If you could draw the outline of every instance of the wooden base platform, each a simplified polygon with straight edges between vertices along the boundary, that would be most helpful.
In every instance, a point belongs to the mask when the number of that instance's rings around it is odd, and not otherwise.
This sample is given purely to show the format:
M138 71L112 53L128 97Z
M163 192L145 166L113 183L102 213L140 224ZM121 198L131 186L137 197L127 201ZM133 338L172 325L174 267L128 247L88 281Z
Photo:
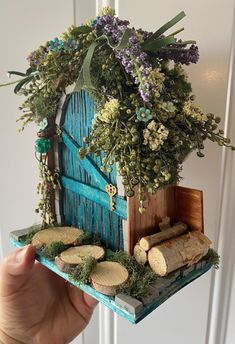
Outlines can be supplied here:
M117 303L114 298L102 294L98 292L93 288L89 285L80 284L70 279L68 274L61 272L56 266L53 261L48 260L40 254L37 254L36 259L43 265L55 273L60 276L73 285L79 288L96 299L97 300L130 322L136 324L142 320L174 294L181 289L202 275L206 272L212 267L210 263L205 263L201 268L200 266L185 274L178 276L176 280L162 291L159 296L150 303L146 305L136 314L131 313ZM14 246L19 248L24 246L23 243L11 238L11 242Z

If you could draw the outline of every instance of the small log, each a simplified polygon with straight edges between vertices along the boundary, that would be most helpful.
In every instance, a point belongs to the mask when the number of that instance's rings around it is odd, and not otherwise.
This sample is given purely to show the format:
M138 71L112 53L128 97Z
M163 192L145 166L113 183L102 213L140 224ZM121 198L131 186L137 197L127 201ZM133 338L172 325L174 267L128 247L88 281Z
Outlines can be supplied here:
M41 230L34 235L32 241L32 245L36 247L36 249L40 249L44 246L52 243L53 242L62 242L65 244L77 244L79 240L78 241L79 237L80 236L84 233L81 229L73 227L52 227L47 229Z
M95 289L103 294L113 296L116 294L117 288L128 280L129 275L127 269L120 264L116 262L107 261L103 261L103 262L98 263L96 267L92 272L90 277L92 284L93 288Z
M144 265L148 262L148 256L146 251L141 248L139 244L136 244L134 248L134 256L137 262Z
M146 251L150 250L154 245L158 244L163 241L176 237L186 232L188 228L186 224L182 223L178 223L173 226L161 232L159 232L155 234L141 238L139 244L142 249Z
M194 231L188 233L164 242L151 248L148 254L148 257L150 266L154 272L161 276L164 276L177 269L184 266L190 266L198 262L201 258L207 254L211 241L202 233L198 231Z
M77 265L81 263L83 258L85 257L92 256L98 261L104 258L105 252L105 251L102 247L94 245L81 245L83 246L72 247L64 251L58 256L55 259L55 263L59 270L66 273L71 273Z

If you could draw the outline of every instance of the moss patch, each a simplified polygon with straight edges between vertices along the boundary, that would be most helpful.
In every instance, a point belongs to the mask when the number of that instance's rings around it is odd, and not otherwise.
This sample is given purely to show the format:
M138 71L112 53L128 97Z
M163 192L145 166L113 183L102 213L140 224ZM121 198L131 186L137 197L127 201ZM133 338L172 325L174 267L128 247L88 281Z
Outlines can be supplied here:
M60 254L60 253L64 251L70 247L71 247L71 245L67 245L60 241L58 242L52 242L52 243L45 246L42 250L42 254L47 258L51 260L56 259L54 258Z
M71 279L76 281L77 282L82 283L84 284L89 282L89 278L91 273L96 266L97 262L95 258L91 256L89 256L84 258L83 257L82 263L76 266L75 270L74 271L70 276Z
M138 263L133 256L131 256L124 252L118 251L106 259L108 260L117 262L124 266L128 270L129 274L129 278L127 282L122 285L118 288L117 293L122 293L127 294L135 298L140 299L146 297L149 293L149 288L151 284L157 279L157 276L150 268Z
M98 235L93 233L88 232L84 232L80 237L79 235L79 245L85 245L89 244L90 245L94 245L101 246L101 241Z
M219 269L220 260L220 256L218 254L214 249L210 248L208 251L207 255L204 258L206 261L211 263L215 269Z

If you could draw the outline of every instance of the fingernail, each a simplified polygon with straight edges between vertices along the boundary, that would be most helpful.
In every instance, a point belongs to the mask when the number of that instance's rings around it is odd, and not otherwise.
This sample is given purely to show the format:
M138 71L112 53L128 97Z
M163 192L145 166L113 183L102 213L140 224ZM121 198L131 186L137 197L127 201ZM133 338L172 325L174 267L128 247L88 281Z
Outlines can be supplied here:
M16 263L21 264L23 261L25 257L28 247L27 245L26 247L25 247L21 249L16 253L15 260Z

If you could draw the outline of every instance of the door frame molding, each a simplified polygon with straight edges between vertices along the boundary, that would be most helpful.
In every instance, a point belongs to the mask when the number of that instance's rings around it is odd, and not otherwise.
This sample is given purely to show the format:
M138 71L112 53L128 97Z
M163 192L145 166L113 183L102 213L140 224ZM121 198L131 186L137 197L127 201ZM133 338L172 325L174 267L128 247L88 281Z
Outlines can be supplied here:
M223 148L222 156L219 199L219 204L218 213L215 245L221 257L220 270L212 272L211 280L209 304L206 340L206 344L227 344L228 324L232 290L235 286L233 284L233 278L235 267L235 252L233 245L235 238L235 232L233 228L235 221L235 213L234 209L235 199L235 155L230 150ZM226 137L230 137L233 143L235 142L235 133L232 128L235 128L235 99L233 95L235 91L235 5L234 5L233 28L231 38L231 43L230 58L228 72L227 97L226 102L224 131Z

